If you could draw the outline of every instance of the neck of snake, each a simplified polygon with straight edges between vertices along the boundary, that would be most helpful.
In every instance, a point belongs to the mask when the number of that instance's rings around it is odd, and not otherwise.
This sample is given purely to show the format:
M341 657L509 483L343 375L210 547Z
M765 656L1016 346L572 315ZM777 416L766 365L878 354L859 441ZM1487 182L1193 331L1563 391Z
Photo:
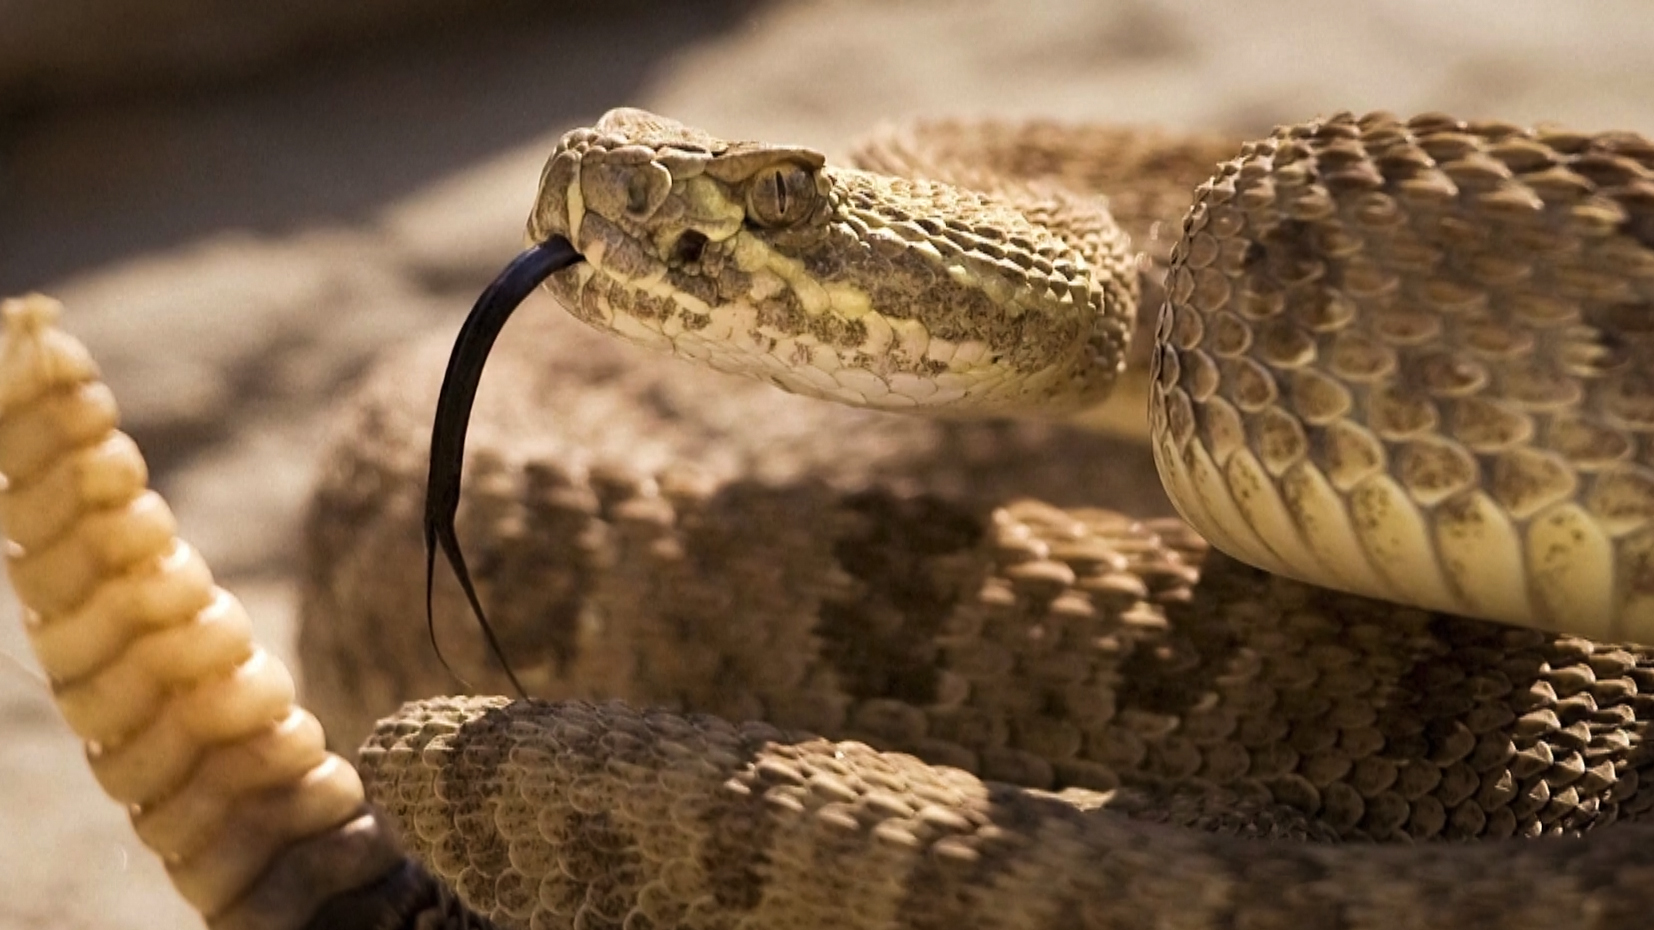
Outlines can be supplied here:
M1140 275L1141 296L1126 353L1126 362L1112 390L1104 401L1075 412L1066 419L1068 424L1121 439L1148 444L1148 407L1150 383L1150 365L1154 350L1160 305L1164 297L1163 280L1165 269L1163 262L1155 262Z

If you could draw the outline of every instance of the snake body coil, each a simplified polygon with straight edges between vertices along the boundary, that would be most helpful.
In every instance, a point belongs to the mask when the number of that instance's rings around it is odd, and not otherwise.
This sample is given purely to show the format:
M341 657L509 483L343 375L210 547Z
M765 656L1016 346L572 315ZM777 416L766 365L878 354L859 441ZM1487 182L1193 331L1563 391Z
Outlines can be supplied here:
M1236 557L1278 573L1388 600L1600 638L1654 639L1654 453L1644 435L1654 428L1654 350L1645 321L1654 302L1654 145L1632 134L1585 135L1425 116L1410 120L1340 115L1251 143L1198 190L1171 259L1150 369L1149 422L1157 464L1172 500L1203 536ZM576 317L636 342L828 400L898 410L1055 413L1098 403L1134 374L1125 364L1138 284L1124 239L1100 205L976 161L977 151L872 149L873 163L901 162L918 180L831 167L806 148L724 141L641 111L622 110L565 137L548 164L528 232L535 242L565 236L588 259L547 284ZM984 185L995 197L934 182L935 177Z
M1654 715L1654 652L1582 636L1652 640L1645 580L1651 530L1643 323L1654 277L1654 151L1644 140L1382 116L1325 120L1253 145L1201 189L1170 261L1151 372L1128 365L1136 267L1117 228L1080 193L990 158L991 195L920 180L835 170L808 149L723 141L634 110L569 135L548 165L530 232L567 239L586 260L547 282L581 319L794 389L864 405L1045 412L1082 406L1148 375L1158 466L1197 531L1276 576L1211 551L1181 525L1023 501L991 507L805 482L802 491L717 484L678 470L631 476L521 459L480 471L562 522L518 543L579 552L568 624L548 630L508 608L505 640L543 648L530 687L593 680L636 701L769 716L919 753L927 761L780 729L602 705L441 698L387 718L360 754L370 793L449 889L400 856L348 766L328 753L281 667L250 642L243 613L180 541L83 350L49 327L56 308L36 298L6 305L7 351L0 365L0 455L11 572L66 719L85 737L100 780L214 927L867 926L1313 928L1643 927L1654 909L1647 728ZM398 597L373 579L412 577L376 553L413 531L411 443L365 449L357 481L323 488L351 524L324 538L327 571L368 571L367 583L322 582L335 644ZM1556 629L1552 634L1397 606L1281 577ZM1388 845L1288 842L1300 840L1480 838L1476 844ZM869 157L927 161L923 144L874 147ZM566 564L550 562L518 594L562 584ZM477 571L485 594L510 566L488 557ZM334 674L367 655L330 653Z
M1595 638L1654 642L1654 339L1654 144L1631 134L1586 135L1426 116L1408 120L1343 117L1286 130L1248 148L1199 191L1171 260L1150 408L1156 460L1170 493L1192 525L1213 543L1259 567L1374 597Z
M1634 884L1647 807L1649 649L1489 624L1310 587L1281 576L1580 634L1640 636L1645 456L1636 415L1646 349L1635 316L1647 301L1649 144L1631 135L1587 136L1445 120L1335 117L1250 145L1203 187L1166 262L1168 303L1149 366L1128 365L1132 281L1116 230L1082 192L1045 183L1094 174L1049 125L984 157L948 147L1004 133L946 124L874 144L868 159L918 174L908 181L837 169L798 147L725 142L649 114L623 110L567 137L549 162L529 228L533 240L567 239L586 259L546 283L579 320L627 339L805 393L880 408L1051 412L1150 376L1157 464L1196 530L1277 574L1244 568L1176 527L1024 502L911 501L875 488L766 487L587 467L547 452L571 441L551 425L500 417L471 532L533 688L556 695L584 683L627 699L766 719L908 750L985 778L958 778L866 750L580 705L425 704L382 726L362 753L374 792L413 828L435 865L501 923L696 923L704 918L815 925L1128 926L1181 919L1191 926L1385 927L1644 922L1649 904ZM319 520L324 547L383 538L399 525L394 499L407 447L387 434L352 444L324 502L358 522ZM1122 821L1121 814L1228 832L1304 838L1481 840L1427 849L1244 843ZM341 613L370 617L397 595L368 568L323 571L317 596ZM513 359L517 389L556 397L549 371L594 349L551 334ZM1062 793L1092 814L991 782L998 779ZM361 422L384 425L404 406L375 396ZM1499 838L1590 834L1515 847ZM976 177L991 197L947 187ZM363 555L323 547L323 565Z

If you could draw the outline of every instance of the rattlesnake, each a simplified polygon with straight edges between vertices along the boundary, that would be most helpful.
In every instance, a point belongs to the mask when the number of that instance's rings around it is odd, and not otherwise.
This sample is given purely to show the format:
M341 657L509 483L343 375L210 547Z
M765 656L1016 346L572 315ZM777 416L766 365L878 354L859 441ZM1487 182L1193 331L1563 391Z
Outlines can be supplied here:
M569 456L512 401L482 419L462 527L489 610L531 689L591 686L610 695L780 721L742 725L608 704L442 699L410 707L381 725L360 754L370 791L439 875L502 926L766 924L1271 927L1643 926L1654 903L1650 828L1636 823L1654 803L1641 787L1654 650L1581 638L1599 630L1646 641L1640 569L1646 526L1641 309L1654 291L1654 149L1640 139L1419 120L1341 117L1279 132L1202 189L1171 260L1162 336L1185 353L1156 358L1161 470L1211 493L1208 459L1250 497L1233 508L1277 518L1325 511L1258 506L1306 461L1370 496L1350 506L1356 543L1379 557L1366 574L1337 559L1324 527L1299 528L1308 545L1259 541L1219 505L1189 512L1205 534L1288 573L1293 547L1340 567L1343 588L1390 584L1400 502L1423 506L1445 567L1426 565L1412 597L1573 632L1552 634L1391 606L1269 575L1215 552L1179 523L1021 501L994 507L864 484L923 429L942 450L971 450L984 434L971 424L896 427L864 413L802 426L797 436L900 434L861 460L816 467L806 447L762 477L719 485L745 449L697 470L646 447L626 469ZM376 621L417 612L413 549L422 445L409 437L409 410L427 409L388 368L351 413L313 513L304 653L319 699L349 728L349 699L427 682L372 667L402 648ZM44 616L35 640L66 694L118 695L157 674L111 674L57 633L103 576L167 548L171 526L136 533L107 518L111 482L81 481L95 501L47 516L9 501L41 485L60 448L100 443L111 418L70 415L90 376L84 362L15 362L0 401L9 532L30 553L14 563L24 601ZM248 865L182 886L220 926L410 926L421 907L441 926L463 925L450 894L404 863L342 791L331 830L286 823L296 839L262 877ZM1053 342L1067 366L1006 389L994 376L955 383L1008 407L1103 392L1126 340L1130 266L1104 226L1087 226L1105 260L1047 253L1034 267L1047 276L1104 268L1121 289L1090 302L1111 323ZM739 147L634 112L568 138L585 153L619 147L605 136L636 130L677 141L671 168L736 156L705 176L739 191L755 176L775 184L768 217L785 219L821 170L812 152ZM589 219L587 241L552 209L579 178L554 157L530 229L569 233L590 261L550 283L590 318L672 319L675 310L594 280L594 267L687 292ZM601 374L665 411L684 399L563 332L573 347L516 349L514 388L544 391L558 376L528 367L551 358ZM911 226L957 267L946 276L1004 298L998 220L965 230ZM685 193L730 230L783 250L803 241L789 220L772 239L735 220L717 184L654 187L636 197L651 210ZM66 698L71 720L118 755L143 712ZM1486 501L1510 504L1539 579L1514 592L1494 583L1511 558ZM1333 342L1316 361L1338 376L1399 370L1420 395L1386 394L1378 382L1328 386L1282 319ZM777 256L747 241L741 295L782 293ZM1384 350L1438 340L1443 329L1481 353L1455 367ZM192 665L172 705L210 722L219 687ZM52 357L38 307L7 311L25 358ZM1489 837L1478 844L1345 845L1237 838L1230 833L1384 840ZM857 330L815 319L818 343L865 351L876 320ZM952 769L785 729L830 729L960 767ZM85 510L77 545L97 550L89 566L63 574L58 540ZM1015 337L954 354L979 367L1021 362ZM1071 219L1084 198L1032 185L1036 213ZM684 250L681 235L656 243L682 264L712 265L715 235ZM208 847L177 830L158 834L188 875ZM1335 334L1361 313L1376 314L1372 340L1340 355ZM239 822L234 804L190 821L221 846ZM1014 443L1090 440L1042 426L994 428ZM958 455L930 470L982 491L978 461ZM733 417L796 415L753 392ZM1395 235L1422 215L1451 235L1435 242ZM1355 406L1375 418L1365 447L1342 419ZM1546 573L1581 542L1609 554ZM1258 268L1306 291L1237 284ZM1490 475L1468 486L1452 442ZM1510 447L1531 434L1554 445L1535 459ZM1533 329L1474 325L1506 311ZM1187 430L1196 418L1218 438L1209 452ZM1589 833L1498 845L1500 835ZM296 771L339 771L310 751ZM1263 361L1247 366L1235 346L1256 341ZM1539 363L1585 378L1572 391ZM625 427L605 410L586 428ZM461 604L438 590L449 624Z

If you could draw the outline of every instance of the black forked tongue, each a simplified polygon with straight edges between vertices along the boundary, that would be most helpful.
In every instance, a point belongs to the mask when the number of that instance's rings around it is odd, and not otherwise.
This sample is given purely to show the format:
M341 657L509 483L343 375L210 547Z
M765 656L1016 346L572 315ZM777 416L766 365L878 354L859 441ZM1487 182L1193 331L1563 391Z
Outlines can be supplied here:
M450 356L438 398L431 438L424 520L426 559L426 598L428 634L442 664L452 672L436 643L432 605L436 548L439 544L482 628L489 645L520 697L527 694L511 669L481 605L458 542L455 525L461 487L464 449L469 419L487 356L512 312L551 274L584 260L568 240L556 236L547 242L535 244L516 257L481 294L460 330Z

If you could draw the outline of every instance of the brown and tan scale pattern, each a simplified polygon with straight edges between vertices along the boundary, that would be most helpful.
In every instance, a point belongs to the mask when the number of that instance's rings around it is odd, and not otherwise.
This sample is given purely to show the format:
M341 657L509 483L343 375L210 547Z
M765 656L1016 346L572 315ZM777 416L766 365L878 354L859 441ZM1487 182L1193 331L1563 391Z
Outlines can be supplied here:
M594 683L631 701L772 721L745 725L614 705L439 698L388 718L361 753L370 791L452 891L400 857L345 775L320 794L298 765L298 785L207 787L223 770L254 773L252 744L295 715L286 678L245 641L193 632L217 596L203 567L178 584L200 600L170 614L172 587L124 580L178 547L163 506L126 469L52 477L56 453L112 434L114 413L82 352L46 326L55 310L33 301L7 308L27 376L0 384L0 465L23 505L6 514L20 593L80 664L47 661L69 721L91 737L97 760L154 744L152 792L133 792L139 832L170 857L181 887L217 925L343 927L760 926L1317 928L1640 927L1654 910L1647 730L1654 713L1654 651L1505 626L1340 593L1241 565L1179 523L985 493L968 462L969 429L942 430L885 458L936 457L933 473L979 495L931 496L866 480L880 462L724 475L676 462L627 427L614 391L583 414L635 458L617 468L597 464L556 433L484 426L464 513L486 597L542 692ZM1357 477L1356 522L1394 565L1416 556L1394 501L1445 509L1466 492L1464 448L1494 463L1480 486L1519 501L1539 598L1574 628L1596 604L1558 600L1555 560L1591 533L1549 539L1558 507L1598 508L1630 526L1636 496L1603 478L1628 462L1584 468L1595 434L1557 425L1558 373L1583 374L1581 396L1625 373L1616 351L1638 348L1634 317L1621 344L1593 337L1603 255L1569 266L1571 251L1619 241L1634 270L1644 243L1641 140L1551 134L1535 146L1596 186L1555 220L1549 198L1524 199L1481 154L1522 133L1422 117L1407 126L1338 117L1248 149L1279 161L1276 181L1231 196L1226 174L1206 189L1173 256L1164 332L1186 355L1157 353L1156 383L1180 443L1202 400L1217 452L1185 444L1168 470L1219 504L1194 516L1229 532L1231 511L1260 509L1281 528L1262 474L1322 457ZM324 489L311 537L322 563L306 601L334 627L304 645L333 687L374 688L396 637L372 625L403 598L424 448L396 425L420 401L405 379L370 401ZM1477 238L1452 211L1466 189L1492 218L1538 210L1539 227L1491 225L1502 244L1445 264L1491 289L1539 270L1583 308L1575 318L1516 300L1538 323L1526 363L1499 368L1503 342L1473 325L1487 294L1430 289L1452 312L1425 319L1381 303L1402 284L1356 259L1386 253L1330 223L1370 179L1346 145L1353 133L1375 148L1403 139L1395 187L1441 213L1445 238L1390 248L1425 265ZM685 186L594 175L592 204L727 208L726 185L794 176L811 154L755 145L716 165L699 136L644 121L681 142ZM1420 396L1307 377L1321 328L1356 332L1343 301L1376 300L1341 379L1452 330L1481 369L1429 355L1403 365ZM1516 416L1561 443L1599 505L1560 501L1553 475L1510 451ZM659 286L652 260L570 208L566 231L624 281ZM625 291L636 318L701 327L687 286L673 316L646 288ZM1322 279L1330 267L1344 291L1270 313L1271 295ZM648 164L659 153L596 134L607 169ZM898 219L980 258L996 239ZM1186 311L1228 307L1235 273L1267 269L1231 319ZM758 408L740 405L707 450L727 456ZM1462 430L1437 443L1417 432L1450 405ZM1596 400L1623 433L1631 404L1624 389ZM1325 413L1334 420L1312 445L1292 424ZM786 251L758 251L764 273L794 273ZM1373 444L1335 426L1361 405ZM644 383L641 395L680 418L670 392ZM1259 562L1278 567L1289 535L1272 535ZM113 619L166 626L134 641ZM810 332L819 341L854 337L845 322ZM1275 230L1240 248L1236 225ZM1514 389L1475 409L1486 383ZM566 362L548 340L529 358ZM315 746L328 777L348 770ZM1263 206L1283 188L1284 218Z
M640 399L656 395L648 369L606 368L564 321L527 317L534 338L502 345L501 370L532 399L504 398L478 422L485 449L467 494L466 538L493 618L518 670L540 695L598 694L899 748L987 779L1052 789L1191 788L1194 808L1157 802L1133 816L1244 833L1394 841L1545 836L1585 833L1618 849L1630 822L1644 820L1654 659L1646 651L1431 614L1273 578L1211 552L1182 524L1025 502L985 509L937 498L836 490L826 483L723 482L648 454L633 472L609 465L582 473L569 456L500 455L493 430L540 449L561 448L575 409L521 421L572 378L636 379ZM581 827L602 850L579 847L572 827L534 837L492 835L502 775L482 766L541 725L525 708L507 729L469 730L446 710L429 713L467 739L463 764L447 751L370 757L370 790L468 900L505 925L554 926L589 899L593 925L640 908L689 906L643 888L678 869L648 855L664 841L640 834L642 817L606 818L611 790L652 811L668 802L580 776ZM402 505L400 473L416 486L422 449L388 441L342 447L312 525L318 552L306 638L307 667L363 700L390 686L416 693L445 687L439 668L402 659L424 652L423 630L397 619L417 612L419 587L385 576L386 563L418 563L416 509ZM423 388L412 392L397 359L340 432L422 430ZM1467 889L1503 882L1502 857L1529 853L1502 845L1447 867L1433 858L1391 895L1406 900L1430 881ZM772 892L859 900L860 862L832 858L799 883L776 875ZM848 410L847 418L802 422L789 452L802 458L815 431L859 429L873 443L877 420ZM793 831L783 826L721 826L733 872L751 862L750 832ZM598 405L593 441L654 434ZM782 394L769 409L730 382L730 414L758 409L776 421L794 408ZM1221 873L1195 870L1166 894L1200 896ZM519 842L570 850L568 864L545 868ZM464 629L464 607L450 591L442 605L449 630ZM674 370L663 377L691 398L711 387ZM375 738L424 745L405 720ZM1365 875L1360 845L1329 875ZM571 748L544 771L596 764ZM524 923L524 900L562 902ZM1451 920L1490 905L1487 895L1467 899ZM473 803L455 833L448 804ZM528 794L555 807L560 796L545 784ZM1171 845L1131 861L1175 861ZM1420 913L1404 926L1459 925ZM1055 883L1051 863L1023 864ZM1139 915L1162 900L1132 898ZM355 646L372 629L374 653ZM1338 895L1367 894L1338 880ZM884 860L881 876L908 873ZM1223 854L1257 858L1257 846Z
M1377 115L1339 117L1287 129L1247 149L1200 190L1172 259L1154 390L1157 463L1182 512L1205 537L1254 564L1383 598L1605 638L1654 642L1654 392L1647 366L1654 349L1654 143L1633 134L1592 135L1425 116L1408 121Z
M1163 267L1178 236L1177 218L1189 207L1191 191L1212 175L1215 166L1234 158L1242 140L1219 133L1174 132L1150 126L1088 125L1039 120L978 120L929 120L878 128L855 146L850 158L858 166L888 175L929 178L977 190L999 191L1012 182L1105 198L1110 216L1130 237L1133 248ZM1064 217L1057 224L1067 232L1077 217Z
M1640 925L1648 912L1644 881L1654 657L1647 648L1504 626L1334 592L1240 565L1176 521L1135 519L1087 506L1116 483L1106 473L1023 486L1082 495L1061 507L1029 501L1003 485L961 479L955 460L977 440L956 424L904 446L873 419L820 419L748 396L729 402L741 424L688 456L765 446L792 464L765 474L687 467L659 449L660 436L618 416L622 392L691 426L716 388L674 368L648 384L649 362L607 377L640 383L596 395L604 426L579 439L562 421L584 415L557 378L594 351L547 325L548 337L504 350L512 384L536 399L479 412L478 455L460 529L515 666L540 696L597 695L769 725L728 725L605 706L433 702L387 720L363 752L372 794L410 826L410 839L479 909L516 926L724 923L951 926L1414 927ZM387 647L389 621L416 608L394 565L415 565L412 492L423 465L421 443L393 424L429 408L394 364L352 414L381 432L346 428L311 524L315 559L306 651L334 689L333 707L437 684L410 669L380 670L360 644ZM1264 384L1267 363L1204 367L1198 358L1181 369L1208 394L1216 383L1278 403L1337 405L1337 379ZM1245 269L1265 251L1201 241L1198 229L1175 251L1169 293L1176 307L1220 300L1223 282L1185 280L1192 265ZM1210 326L1234 357L1303 361L1310 348L1288 328ZM1451 455L1416 438L1397 476L1449 499ZM1270 464L1293 457L1265 403L1249 447ZM849 744L817 743L773 728L802 729L914 754L939 770ZM578 173L567 158L540 205L563 216ZM1086 456L1067 436L1027 460L1078 466ZM648 448L601 466L575 449L584 442ZM1373 422L1407 423L1405 404L1380 397ZM744 144L726 184L767 157ZM1405 314L1373 314L1392 337L1418 322ZM600 238L589 240L651 259L653 245ZM450 632L462 609L450 590L443 611ZM620 137L603 147L647 165ZM696 204L737 204L724 190ZM1344 240L1313 241L1339 258ZM1457 372L1423 365L1432 380Z
M987 513L940 499L905 500L885 493L684 484L664 476L658 495L646 479L598 488L618 540L579 592L479 549L479 579L486 590L511 590L494 617L520 671L545 696L597 694L859 739L1003 781L1041 789L1196 786L1298 811L1337 837L1388 840L1570 834L1646 814L1652 800L1640 787L1651 759L1643 737L1654 703L1654 655L1641 647L1613 646L1414 610L1272 577L1213 552L1177 520L1140 522L1110 512L1018 502ZM357 687L387 673L306 633L312 662ZM519 523L495 476L479 480L479 499L501 528ZM574 601L560 621L534 610L555 595ZM544 493L531 481L506 491L531 506ZM361 607L334 599L336 618L360 615ZM533 550L548 543L519 537L515 546Z
M1035 222L1061 229L1088 256L1102 254L1097 241L1119 229L1127 235L1139 269L1139 311L1126 348L1124 371L1106 402L1085 413L1087 425L1134 438L1143 434L1159 306L1164 302L1163 275L1180 230L1178 219L1190 204L1190 192L1211 176L1218 165L1233 158L1243 141L1220 133L1173 132L1150 126L1089 125L1042 120L940 119L880 127L854 146L850 161L862 168L894 176L927 178L978 190L1001 191L1017 186L1019 206ZM1096 202L1103 202L1111 222L1098 226ZM1110 265L1107 273L1131 276L1130 268Z
M545 282L579 319L630 341L778 384L798 393L862 407L941 410L1072 409L1102 401L1118 378L1138 294L1132 256L1108 213L1054 188L1029 192L1027 211L1011 200L921 178L894 178L828 164L820 153L797 146L725 141L642 110L615 109L590 128L567 132L549 158L529 226L532 239L564 235L586 259ZM780 179L789 178L804 212L787 223L759 218L757 206Z
M1118 928L1385 930L1389 928L1607 928L1644 926L1654 899L1648 825L1547 842L1394 846L1267 842L1206 833L1120 816L1083 791L1063 798L990 782L901 755L786 732L772 726L634 710L626 705L445 698L412 705L380 728L361 753L364 770L413 842L469 899L503 926L532 928L650 926Z
M1289 128L1247 148L1203 186L1172 252L1148 395L1157 456L1169 493L1196 526L1224 549L1275 572L1398 601L1601 638L1654 639L1654 601L1649 595L1654 477L1638 435L1649 427L1645 314L1654 288L1652 144L1633 134L1588 135L1424 117L1344 115ZM864 147L867 163L917 174L904 178L835 167L807 148L721 140L641 110L612 110L592 129L569 132L550 159L528 230L535 241L566 234L587 260L551 278L547 287L587 322L642 344L813 396L876 408L1049 415L1096 404L1121 384L1134 280L1101 197L1114 175L1084 166L1119 154L1148 193L1123 206L1149 209L1217 144L1209 140L1120 142L1127 133L1039 124L1004 132L990 124L935 124ZM798 214L779 218L765 205L783 180ZM1118 425L1119 398L1095 416ZM676 304L696 322L672 326Z
M1142 446L1055 423L899 418L798 398L759 383L643 356L545 306L524 308L492 355L472 430L458 533L515 671L539 697L634 696L743 719L769 717L783 698L800 708L834 707L837 685L828 680L806 687L796 668L815 651L812 630L826 601L846 605L842 638L861 642L893 622L907 627L896 639L925 644L936 621L901 618L943 609L957 584L942 559L967 559L987 509L845 507L854 492L879 487L882 501L927 492L952 498L1008 499L1036 483L1062 505L1084 504L1088 489L1108 482L1144 516L1171 513ZM422 624L406 622L425 611L419 573L386 572L389 565L423 566L418 520L430 413L451 339L434 333L384 361L334 427L307 525L301 651L309 702L343 750L351 748L402 702L457 687L432 652ZM457 588L438 575L436 621L443 652L478 690L510 688L480 642ZM716 672L723 663L743 674L756 667L775 679L763 704ZM862 572L892 594L868 600L860 575L840 569L836 549L872 555ZM934 562L934 585L916 586L910 573ZM792 726L825 729L832 722L793 717Z

